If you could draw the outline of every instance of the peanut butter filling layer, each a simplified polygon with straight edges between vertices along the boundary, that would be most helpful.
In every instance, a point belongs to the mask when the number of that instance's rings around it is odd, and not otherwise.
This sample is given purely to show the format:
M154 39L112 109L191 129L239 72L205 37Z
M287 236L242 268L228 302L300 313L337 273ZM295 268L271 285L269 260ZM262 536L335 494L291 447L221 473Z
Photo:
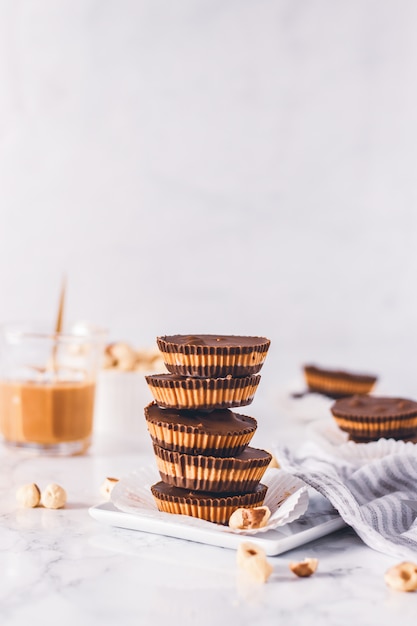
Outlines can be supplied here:
M190 455L169 451L154 445L154 450L158 468L163 481L176 487L198 491L233 493L244 493L252 490L258 485L272 458L271 454L263 450L248 447L238 456L224 458L201 455Z
M237 378L192 378L166 374L146 376L146 380L157 404L162 407L195 410L209 410L243 406L251 403L260 381L260 375Z
M377 380L377 377L363 374L356 374L339 370L327 370L311 365L306 365L304 368L305 379L310 390L324 393L332 397L341 397L356 394L366 394L371 392Z
M381 437L399 439L411 437L417 434L417 417L413 418L374 422L366 421L361 422L347 418L334 417L340 429L345 431L356 438L373 440Z

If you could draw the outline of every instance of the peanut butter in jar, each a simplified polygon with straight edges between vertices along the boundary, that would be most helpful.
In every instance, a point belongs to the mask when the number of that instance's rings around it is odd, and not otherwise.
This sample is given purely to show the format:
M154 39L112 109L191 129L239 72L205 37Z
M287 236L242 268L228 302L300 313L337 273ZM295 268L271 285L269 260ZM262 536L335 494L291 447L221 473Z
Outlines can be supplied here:
M101 364L104 344L102 332L89 330L83 326L78 325L75 330L59 333L42 332L36 328L0 327L0 432L7 447L36 449L40 452L62 455L84 453L91 443L97 370Z
M85 440L86 444L92 433L95 383L89 382L65 382L49 383L0 381L0 429L5 441L19 445L24 443L47 445Z

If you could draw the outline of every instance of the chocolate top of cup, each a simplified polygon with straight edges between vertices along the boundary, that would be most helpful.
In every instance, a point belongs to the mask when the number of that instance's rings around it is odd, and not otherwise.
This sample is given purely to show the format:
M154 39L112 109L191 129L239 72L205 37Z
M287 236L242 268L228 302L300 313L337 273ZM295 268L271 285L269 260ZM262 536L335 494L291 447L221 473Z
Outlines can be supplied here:
M323 376L331 378L337 380L349 380L353 381L374 383L377 379L377 377L373 375L367 374L350 372L342 370L334 369L327 369L323 368L313 365L305 365L304 368L306 374L314 374Z
M264 467L268 465L272 459L272 455L265 450L254 448L248 446L240 453L231 457L218 457L203 455L189 455L167 450L155 444L153 446L155 454L169 462L173 463L181 461L185 464L204 467L215 468L219 470L233 470L237 471L251 467Z
M233 354L234 350L240 352L250 352L256 349L266 350L270 344L270 340L264 337L252 336L224 335L201 334L195 335L179 335L163 336L157 338L158 345L162 351L167 344L173 345L179 350L186 350L191 348L198 353L198 349L204 350L211 349L218 351L224 349L229 353Z
M197 411L184 411L168 408L160 408L154 401L145 407L145 416L148 421L159 424L170 425L176 428L180 425L186 429L186 432L218 434L223 435L248 432L252 432L256 429L257 423L255 419L251 417L238 414L227 409L221 410L215 410L209 413L204 413Z
M267 486L261 483L259 483L253 492L238 495L234 494L222 494L216 495L206 492L197 492L190 490L176 487L168 484L161 481L151 486L151 490L154 496L163 500L172 501L185 501L194 502L202 506L225 506L231 504L235 501L238 505L242 506L246 504L250 504L252 501L263 500L267 491Z
M347 417L382 418L410 416L417 414L417 402L408 399L388 397L381 397L357 394L352 396L337 400L331 407L331 413L337 417Z
M217 378L200 378L170 374L153 374L145 376L148 385L169 388L198 389L230 389L241 388L252 385L258 385L261 375L253 375L245 377L233 377L229 376Z

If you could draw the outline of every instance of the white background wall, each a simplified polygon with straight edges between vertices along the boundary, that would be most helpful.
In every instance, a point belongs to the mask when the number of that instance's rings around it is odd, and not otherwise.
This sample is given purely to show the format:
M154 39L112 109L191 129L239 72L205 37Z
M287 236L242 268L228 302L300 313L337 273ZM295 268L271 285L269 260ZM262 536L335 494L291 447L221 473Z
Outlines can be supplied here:
M265 390L295 378L306 361L379 373L390 392L417 396L417 249L417 3L413 0L175 0L0 0L0 320L33 317L53 320L63 271L68 274L68 318L87 318L110 328L111 337L151 346L156 335L174 332L210 332L263 334L273 339L265 371Z

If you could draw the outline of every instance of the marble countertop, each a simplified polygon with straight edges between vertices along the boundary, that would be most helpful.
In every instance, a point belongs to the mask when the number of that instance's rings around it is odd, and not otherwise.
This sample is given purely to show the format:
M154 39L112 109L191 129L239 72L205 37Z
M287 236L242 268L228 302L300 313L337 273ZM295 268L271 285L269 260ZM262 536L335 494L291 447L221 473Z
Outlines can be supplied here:
M417 594L395 592L384 584L384 572L399 560L369 549L349 527L289 552L268 558L274 569L266 585L251 584L238 573L235 551L152 534L115 528L91 519L88 508L103 501L99 488L106 476L120 477L134 469L154 462L147 437L125 440L103 434L97 436L89 453L85 456L68 458L42 457L2 449L0 453L0 544L1 558L0 613L1 623L10 626L42 622L43 626L75 624L103 625L119 623L123 625L180 623L184 624L254 624L259 626L285 620L286 625L310 622L335 626L349 623L388 625L400 617L402 624L414 624L417 604ZM59 510L17 508L15 499L16 489L27 482L36 482L41 488L51 481L61 484L69 492L66 508ZM304 421L282 420L279 429L268 419L259 431L258 446L278 435L292 445L306 428ZM314 556L320 560L316 575L306 579L296 578L289 569L288 562Z

